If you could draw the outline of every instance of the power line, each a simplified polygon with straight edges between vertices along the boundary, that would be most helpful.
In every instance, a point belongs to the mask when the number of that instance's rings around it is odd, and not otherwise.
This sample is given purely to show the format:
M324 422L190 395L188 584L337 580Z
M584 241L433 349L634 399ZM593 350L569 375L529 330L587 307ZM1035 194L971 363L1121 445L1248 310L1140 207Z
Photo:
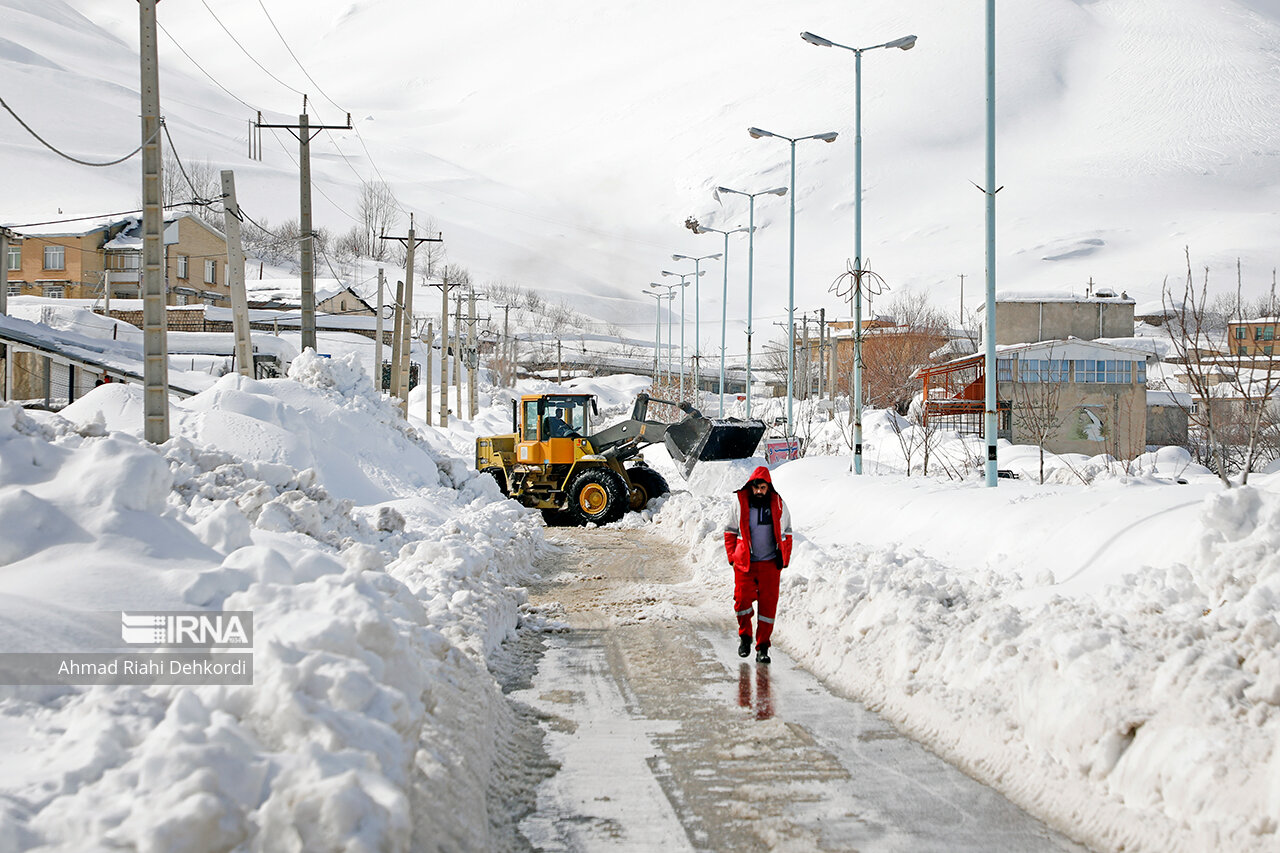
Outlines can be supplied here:
M265 73L278 83L296 94L305 95L305 93L295 88L275 75L252 55L221 20L205 0L200 0L206 9L223 30L248 58Z
M148 139L128 154L117 159L106 162L93 162L79 159L60 150L44 139L21 118L1 97L0 105L32 136L47 148L60 156L77 164L93 167L108 167L124 162L136 155L147 145L151 144L159 133L159 129Z
M194 59L191 55L171 34L163 25L157 22L160 29L166 36L183 54L194 65L219 88L235 100L250 110L257 110L253 106L228 89L208 72L202 65Z

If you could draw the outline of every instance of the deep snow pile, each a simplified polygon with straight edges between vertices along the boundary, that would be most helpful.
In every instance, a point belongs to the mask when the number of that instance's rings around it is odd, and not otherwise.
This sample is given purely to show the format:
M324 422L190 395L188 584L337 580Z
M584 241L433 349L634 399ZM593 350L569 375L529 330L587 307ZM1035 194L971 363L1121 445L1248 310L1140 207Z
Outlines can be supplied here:
M495 749L510 713L484 659L515 627L523 593L515 586L542 540L536 515L500 499L493 482L429 447L373 389L354 358L326 360L307 354L295 361L290 379L258 382L231 375L173 411L173 439L159 448L140 441L141 399L132 387L103 386L57 416L0 407L0 631L7 651L85 650L114 643L75 620L77 611L210 608L254 611L254 685L241 687L0 687L0 739L7 771L0 783L0 849L79 851L100 847L174 851L484 849L491 821L484 796L495 771Z
M1257 485L1225 491L1206 476L1182 486L1145 476L1048 485L1002 482L1000 488L893 475L852 477L846 459L808 458L776 467L774 481L792 508L797 536L792 564L784 573L776 641L807 667L864 700L906 731L1048 820L1103 850L1275 850L1280 819L1280 644L1280 500L1273 477L1256 478ZM697 577L728 616L730 580L720 532L728 494L744 482L757 460L703 465L653 518L658 530L690 547Z

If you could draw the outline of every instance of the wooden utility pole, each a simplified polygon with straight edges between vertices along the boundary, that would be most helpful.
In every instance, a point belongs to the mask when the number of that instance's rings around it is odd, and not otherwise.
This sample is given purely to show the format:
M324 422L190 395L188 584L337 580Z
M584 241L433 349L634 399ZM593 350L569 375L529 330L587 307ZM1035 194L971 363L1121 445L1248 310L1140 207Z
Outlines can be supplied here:
M433 405L432 352L434 338L432 322L428 319L424 343L426 352L425 361L426 372L422 382L425 387L425 423L429 426L431 422Z
M314 255L312 216L310 153L310 141L322 130L340 129L347 130L352 129L350 114L345 125L311 125L306 110L306 96L304 96L303 109L297 125L257 123L257 128L278 128L287 130L297 138L300 144L299 155L300 179L300 223L301 239L300 250L301 272L301 348L317 350L315 321Z
M166 324L163 259L162 157L160 135L161 127L156 26L156 0L139 0L141 73L143 237L143 272L144 438L159 445L169 439Z
M442 234L432 237L420 238L416 237L413 223L415 218L411 212L408 234L404 237L388 237L380 234L379 240L394 240L403 244L406 248L406 264L403 306L402 334L398 351L400 355L398 374L399 378L398 383L394 383L398 389L401 407L407 418L410 377L411 348L413 321L412 306L415 250L418 243L427 242L443 242Z
M402 349L401 340L404 329L404 281L397 281L393 326L392 354L388 382L388 390L391 396L398 399L400 395L400 366Z
M384 311L384 268L379 267L378 272L378 280L376 304L375 341L374 367L375 383L380 391L381 388L382 359Z
M245 260L242 245L240 211L236 198L233 170L222 170L221 181L224 205L224 224L227 241L227 273L230 292L233 326L235 363L240 374L250 378L255 376L244 275Z

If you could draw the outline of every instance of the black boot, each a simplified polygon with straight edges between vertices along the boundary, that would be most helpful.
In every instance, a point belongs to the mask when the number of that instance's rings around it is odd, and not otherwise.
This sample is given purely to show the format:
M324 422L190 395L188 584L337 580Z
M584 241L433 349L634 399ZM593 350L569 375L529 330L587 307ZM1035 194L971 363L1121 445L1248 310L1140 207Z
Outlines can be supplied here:
M769 643L765 642L758 645L757 647L756 662L767 664L771 663L771 659L769 655Z
M749 655L752 643L752 638L750 634L743 634L739 636L738 657L746 658Z

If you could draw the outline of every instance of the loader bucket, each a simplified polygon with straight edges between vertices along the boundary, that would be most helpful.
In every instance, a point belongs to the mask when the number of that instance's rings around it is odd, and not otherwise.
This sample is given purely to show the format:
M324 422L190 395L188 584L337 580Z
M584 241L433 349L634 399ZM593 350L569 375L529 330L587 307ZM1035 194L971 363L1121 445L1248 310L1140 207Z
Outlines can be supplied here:
M667 428L664 442L673 459L682 465L686 477L698 462L748 458L753 455L766 430L765 424L758 420L740 420L735 418L715 419L694 416L690 416Z

